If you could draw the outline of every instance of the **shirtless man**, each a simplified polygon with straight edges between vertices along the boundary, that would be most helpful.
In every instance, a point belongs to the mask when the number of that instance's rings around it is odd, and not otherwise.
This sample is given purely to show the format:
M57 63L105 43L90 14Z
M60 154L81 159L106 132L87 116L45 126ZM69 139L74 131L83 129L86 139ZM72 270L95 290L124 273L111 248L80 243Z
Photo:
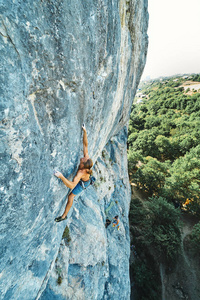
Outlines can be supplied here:
M74 197L80 193L86 188L90 185L90 175L92 174L92 170L91 169L93 165L93 163L88 154L88 145L87 134L86 129L84 123L82 127L83 131L83 147L84 157L80 159L80 163L77 174L76 175L73 180L74 181L70 181L67 179L58 171L55 172L54 175L62 180L65 185L72 190L68 197L68 202L67 202L65 210L63 214L55 219L56 223L64 220L67 219L67 215L73 203Z

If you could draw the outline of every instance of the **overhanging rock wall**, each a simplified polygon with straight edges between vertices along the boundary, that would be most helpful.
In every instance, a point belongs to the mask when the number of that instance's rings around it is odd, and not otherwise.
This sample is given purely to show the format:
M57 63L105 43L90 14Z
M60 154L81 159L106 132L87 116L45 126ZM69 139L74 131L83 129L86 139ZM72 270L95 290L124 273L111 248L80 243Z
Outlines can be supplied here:
M126 160L126 146L127 126L131 104L145 64L147 45L147 29L148 17L146 0L118 1L61 0L53 1L30 1L8 0L0 3L0 48L1 70L0 74L1 106L0 151L1 155L0 182L1 203L0 238L0 299L30 300L35 299L113 299L117 294L119 299L129 299L129 276L128 272L129 246L128 212L130 196ZM89 144L89 153L95 163L94 172L97 177L96 187L91 187L75 201L68 221L57 224L53 220L64 208L67 189L52 173L55 167L71 180L75 174L82 152L82 138L81 125L86 122ZM113 200L115 204L110 211L111 217L115 214L120 215L121 225L120 230L116 231L111 227L105 230L105 210ZM71 240L67 245L61 238L67 223L69 227ZM59 275L62 280L58 283Z

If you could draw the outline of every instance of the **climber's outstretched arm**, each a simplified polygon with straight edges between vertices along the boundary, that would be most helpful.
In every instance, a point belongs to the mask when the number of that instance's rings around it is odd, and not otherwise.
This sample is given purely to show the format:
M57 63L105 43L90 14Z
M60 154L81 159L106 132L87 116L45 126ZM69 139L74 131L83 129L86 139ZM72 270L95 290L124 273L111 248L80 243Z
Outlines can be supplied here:
M74 181L70 181L63 176L63 174L58 171L57 171L53 174L57 177L60 178L67 187L71 189L75 189L74 188L78 183L81 180L82 176L82 172L80 171L78 171L76 175L73 180Z
M83 147L84 157L89 157L88 152L88 145L87 134L86 129L84 123L82 127L83 131Z

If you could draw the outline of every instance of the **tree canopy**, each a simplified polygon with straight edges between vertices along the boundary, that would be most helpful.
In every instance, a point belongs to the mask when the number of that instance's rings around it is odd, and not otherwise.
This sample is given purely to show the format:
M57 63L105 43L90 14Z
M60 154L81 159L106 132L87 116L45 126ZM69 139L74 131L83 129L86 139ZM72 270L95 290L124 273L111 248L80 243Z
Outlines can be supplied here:
M184 244L192 257L199 258L200 244L200 221L198 224L200 213L200 118L200 93L183 88L188 84L192 84L192 79L199 80L200 75L191 77L190 82L182 78L167 78L161 82L159 80L147 83L141 86L141 94L145 97L133 104L129 126L128 145L128 161L130 181L134 185L133 190L139 198L132 196L130 207L130 231L134 257L130 265L130 273L131 279L134 283L134 300L161 299L161 278L160 271L162 267L169 273L173 271L182 254ZM182 244L181 230L183 214L196 222L190 234L185 237Z
M128 142L128 152L130 179L140 187L151 195L158 195L164 197L171 203L177 203L185 209L194 214L200 214L200 201L199 197L200 183L200 93L195 91L188 93L183 87L184 80L181 78L177 80L173 78L162 82L158 81L152 82L143 86L142 92L147 97L138 104L133 104L130 118ZM196 74L192 79L196 78Z

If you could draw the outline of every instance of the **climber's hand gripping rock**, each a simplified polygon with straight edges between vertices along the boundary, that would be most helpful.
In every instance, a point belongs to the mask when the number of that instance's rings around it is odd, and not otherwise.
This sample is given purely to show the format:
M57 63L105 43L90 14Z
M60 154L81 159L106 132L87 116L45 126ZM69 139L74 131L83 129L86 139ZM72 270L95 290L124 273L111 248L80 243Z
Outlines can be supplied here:
M63 176L61 172L58 171L54 171L54 175L59 178L61 178Z

